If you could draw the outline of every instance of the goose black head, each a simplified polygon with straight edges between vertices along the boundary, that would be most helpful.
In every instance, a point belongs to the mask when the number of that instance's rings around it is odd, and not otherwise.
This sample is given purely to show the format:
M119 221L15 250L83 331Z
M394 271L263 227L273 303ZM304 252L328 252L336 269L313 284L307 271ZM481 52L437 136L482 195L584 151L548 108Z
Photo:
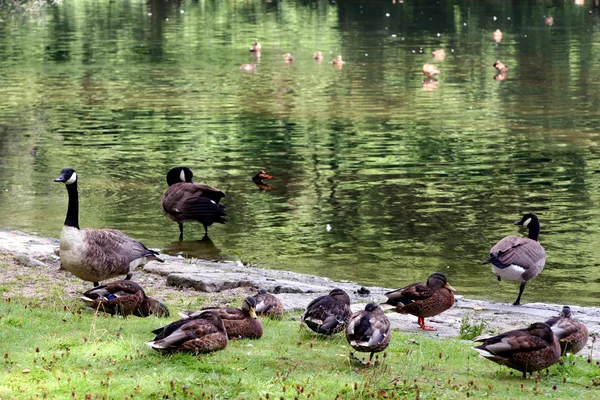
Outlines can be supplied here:
M64 168L61 172L60 176L53 181L56 182L61 182L67 184L67 185L75 183L77 180L77 176L76 171L72 168Z
M539 220L536 214L532 213L528 213L524 215L523 215L522 219L513 223L516 225L521 225L525 227L528 227L532 222L539 223Z
M452 286L448 284L446 277L441 273L437 272L429 276L427 282L427 286L428 286L435 289L445 288L453 292L457 291L452 287Z
M190 168L183 166L179 166L181 167L176 167L169 170L166 177L168 185L170 186L177 183L185 182L189 183L193 183L193 174Z

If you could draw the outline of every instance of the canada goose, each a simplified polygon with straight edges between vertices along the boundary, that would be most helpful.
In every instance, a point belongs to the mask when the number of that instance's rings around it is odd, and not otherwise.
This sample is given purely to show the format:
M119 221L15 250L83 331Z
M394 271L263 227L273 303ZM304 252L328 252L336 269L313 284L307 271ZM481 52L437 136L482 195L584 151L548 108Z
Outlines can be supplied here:
M265 289L260 289L258 294L253 296L256 301L256 311L258 315L264 315L269 317L273 319L283 319L283 306L278 298L273 295L268 293Z
M544 369L558 362L560 357L560 348L558 340L548 325L541 322L537 322L526 328L511 331L492 337L475 341L484 343L472 348L485 358L497 363L522 372L525 379L527 375L525 374Z
M390 343L391 333L389 320L379 305L375 303L370 303L365 306L365 309L357 312L352 315L349 323L346 329L346 337L349 343L355 350L363 352L370 352L370 356L369 361L371 361L375 352L380 352L386 349Z
M162 195L160 204L162 212L169 218L178 223L180 232L179 240L183 240L183 223L196 221L203 224L205 231L205 238L208 237L208 227L215 223L226 223L226 219L225 206L218 204L222 197L225 197L225 193L219 189L206 185L194 184L192 171L187 167L180 166L173 168L168 172L166 177L169 187Z
M446 54L444 49L442 48L432 51L432 53L433 59L436 61L442 62L445 60Z
M230 307L210 307L204 308L198 311L184 311L179 314L184 318L192 318L205 312L209 311L219 316L222 320L226 330L229 339L240 338L259 339L263 333L263 328L261 323L256 314L256 299L253 297L247 297L243 303L241 309Z
M294 61L295 59L295 57L290 54L292 53L286 53L281 56L284 58L285 63L290 63Z
M559 341L561 349L561 354L565 354L567 352L575 354L582 350L588 341L589 331L585 324L577 320L571 318L571 310L569 306L564 306L561 313L556 317L554 317L546 321Z
M347 293L341 289L335 288L327 295L316 298L308 305L302 317L302 321L314 332L326 335L331 335L345 330L347 326L352 313L350 309L350 299Z
M250 52L258 53L261 52L261 44L256 41L255 40L252 44L252 46L250 48Z
M514 225L521 225L528 228L529 232L528 238L512 235L506 237L502 239L490 249L490 258L482 262L482 264L492 263L492 271L497 277L499 281L503 278L509 280L520 281L521 283L518 296L513 305L518 306L524 289L528 281L534 278L541 273L544 267L546 259L546 254L544 249L538 241L540 230L540 224L537 216L531 212L523 216L521 220L515 222Z
M147 345L158 351L166 352L179 351L187 351L195 353L208 353L226 348L228 341L227 334L223 322L219 316L212 312L208 311L191 318L179 320L151 332L157 335L154 340L146 342Z
M125 316L132 315L140 317L146 317L153 314L159 317L169 317L169 310L165 305L154 299L147 296L141 286L132 281L126 280L117 280L106 285L98 286L83 293L81 299L94 309L111 314L116 314Z
M313 56L313 58L314 60L319 62L323 60L323 55L321 51L316 51Z
M395 311L404 314L410 314L418 317L418 323L421 329L434 331L436 329L432 327L426 326L424 318L435 316L452 307L454 303L454 288L448 284L446 277L440 273L435 273L430 275L426 283L422 282L412 284L400 289L386 293L387 300L384 304L392 305L396 307Z
M432 78L436 75L440 73L440 69L436 66L432 64L428 63L424 64L422 71L423 71L427 78Z
M121 275L126 275L126 280L130 279L135 268L142 266L151 260L162 262L164 261L157 257L158 252L149 249L140 242L117 230L111 229L80 229L78 218L79 205L78 200L77 182L78 178L75 170L71 168L64 168L59 177L53 181L65 183L68 194L68 207L66 217L60 238L60 258L62 268L83 280L93 282L94 286L98 286L101 281Z

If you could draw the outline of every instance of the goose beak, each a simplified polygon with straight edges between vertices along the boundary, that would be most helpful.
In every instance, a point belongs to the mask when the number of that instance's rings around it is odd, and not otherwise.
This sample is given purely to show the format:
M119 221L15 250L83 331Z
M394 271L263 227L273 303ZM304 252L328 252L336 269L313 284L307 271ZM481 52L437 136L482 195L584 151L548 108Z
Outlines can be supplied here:
M54 179L54 182L59 182L63 183L66 182L67 179L65 178L64 174L61 174L58 178Z
M444 288L445 288L453 292L457 292L456 291L450 284L446 283L444 286Z
M514 225L523 225L522 221L519 220L519 221L514 222Z

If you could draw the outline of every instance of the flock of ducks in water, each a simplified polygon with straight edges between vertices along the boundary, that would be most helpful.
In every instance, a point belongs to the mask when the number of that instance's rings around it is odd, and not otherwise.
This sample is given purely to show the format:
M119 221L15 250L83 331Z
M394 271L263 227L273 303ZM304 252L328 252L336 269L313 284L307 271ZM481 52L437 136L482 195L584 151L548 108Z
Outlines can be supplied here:
M164 262L156 251L149 249L140 242L117 230L80 228L78 218L79 207L76 170L66 167L55 181L65 183L69 199L66 217L60 239L61 268L86 281L93 282L94 287L82 294L81 299L94 309L116 315L145 317L153 314L160 317L169 317L169 311L165 305L147 296L142 287L130 280L134 270L150 261ZM391 338L390 322L381 306L391 308L398 313L416 315L421 330L436 330L425 324L425 319L441 314L454 305L454 289L441 272L431 274L426 282L420 282L386 293L386 301L380 304L368 303L362 311L351 314L349 294L340 289L334 289L327 295L316 298L308 305L301 318L302 322L319 335L331 335L344 332L351 347L358 351L370 353L369 364L375 353L387 349ZM231 338L259 339L264 331L257 314L280 320L284 313L282 303L274 296L261 289L258 294L245 298L241 308L223 307L211 307L181 313L181 319L152 331L157 336L146 344L161 352L184 351L203 353L224 349ZM537 322L526 328L509 331L493 337L478 340L481 344L473 348L484 357L522 372L522 376L554 365L565 352L577 353L586 345L589 333L586 325L572 318L570 308L565 306L559 316L544 322ZM172 168L167 174L168 187L161 197L160 208L167 217L178 223L181 241L184 233L183 224L187 222L203 223L207 237L209 226L215 223L226 223L225 207L219 203L226 193L214 187L194 183L192 170L184 166ZM543 270L546 258L545 250L539 242L540 224L537 214L527 213L515 224L528 228L528 237L512 235L505 237L491 248L489 256L482 264L492 264L492 271L498 278L520 282L519 294L513 305L518 306L526 284ZM262 180L274 178L261 169L252 179L260 190L268 190ZM99 285L102 281L123 275L125 279Z

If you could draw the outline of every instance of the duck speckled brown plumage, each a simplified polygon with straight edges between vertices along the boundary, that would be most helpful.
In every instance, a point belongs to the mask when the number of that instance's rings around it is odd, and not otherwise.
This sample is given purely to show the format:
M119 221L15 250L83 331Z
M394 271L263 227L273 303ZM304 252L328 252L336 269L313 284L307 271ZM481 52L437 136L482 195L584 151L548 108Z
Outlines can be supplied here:
M560 348L558 340L548 325L541 322L537 322L526 328L511 331L492 337L475 341L484 343L472 349L477 351L484 357L494 362L522 372L525 379L527 375L525 374L544 369L558 362L560 357Z
M512 235L506 237L502 239L490 249L490 258L482 262L482 264L492 263L492 271L497 277L499 281L503 278L507 280L513 280L521 282L518 296L513 305L518 306L524 289L527 282L541 273L544 267L546 258L546 254L544 249L538 241L540 230L540 225L538 217L532 213L524 214L522 219L513 223L516 225L521 225L528 228L529 232L528 237L523 237Z
M165 326L151 332L157 335L153 340L145 343L156 350L165 352L180 351L187 351L195 353L207 353L223 349L227 346L228 340L226 331L223 322L216 313L210 311L206 311L192 318L182 319Z
M412 284L400 289L386 293L387 300L384 304L392 305L396 307L395 311L404 314L409 314L417 316L419 326L424 330L436 330L436 329L425 325L424 318L435 316L452 307L454 303L454 288L448 284L446 277L440 273L433 273L428 279L426 283L422 282Z
M117 280L105 285L96 287L85 292L81 297L89 306L97 310L112 314L127 316L132 315L140 317L146 317L153 314L159 317L169 317L169 310L165 305L154 299L147 296L141 286L134 282L126 280Z
M243 303L241 309L230 307L220 307L222 308L212 307L204 308L199 311L185 311L180 314L184 317L193 317L208 310L219 316L222 320L228 335L229 339L240 338L259 339L263 333L263 328L261 323L256 314L256 300L252 297L247 297Z
M350 303L350 299L347 293L340 289L336 288L331 291L328 295L322 296L315 299L308 305L302 317L302 321L314 332L326 335L331 335L343 331L347 326L351 316Z
M205 238L208 237L208 227L215 223L226 223L226 218L225 207L218 202L225 196L225 193L219 189L206 185L193 184L193 174L190 168L180 166L173 168L167 173L167 182L169 187L164 193L161 198L161 209L166 216L172 220L178 223L180 231L179 239L183 241L183 223L196 221L203 224L205 231Z
M281 303L278 298L273 295L268 293L265 289L260 289L258 294L253 296L256 301L256 311L258 315L264 315L269 317L273 319L283 319L283 307Z
M564 306L562 311L557 317L553 317L545 322L549 325L556 337L558 338L561 349L561 354L566 354L567 352L575 354L582 350L587 343L589 335L589 330L585 324L577 320L571 318L571 310L569 306Z
M375 352L380 352L386 349L390 343L391 333L389 320L377 303L370 303L365 306L365 309L357 312L352 315L346 331L346 337L349 343L355 350L363 352L370 352L370 356L369 361L371 361Z
M77 183L78 179L76 171L71 168L64 168L59 177L53 181L65 183L68 194L68 207L66 217L60 238L60 250L61 268L67 270L82 280L93 282L94 286L98 286L100 281L123 275L129 280L134 270L152 260L163 262L158 256L158 252L148 249L140 242L117 230L111 229L79 229L78 214L79 209Z

